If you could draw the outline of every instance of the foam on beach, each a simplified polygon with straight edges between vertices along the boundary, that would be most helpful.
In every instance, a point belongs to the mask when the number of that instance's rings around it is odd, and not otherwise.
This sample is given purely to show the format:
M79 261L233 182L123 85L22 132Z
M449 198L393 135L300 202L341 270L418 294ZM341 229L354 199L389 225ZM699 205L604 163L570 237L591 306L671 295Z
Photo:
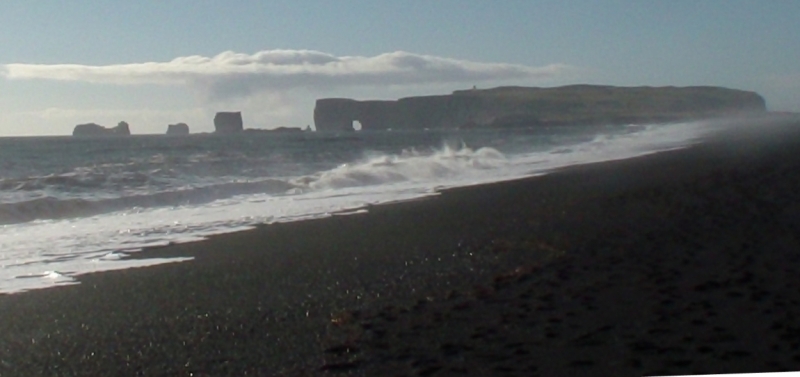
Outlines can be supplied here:
M188 374L225 375L423 375L427 374L522 375L676 375L797 370L795 313L800 311L796 277L800 273L798 200L800 131L789 134L755 138L765 130L708 141L687 149L568 169L533 178L436 192L437 198L392 205L370 205L351 211L328 212L329 219L276 224L196 242L146 250L137 256L165 257L196 256L192 262L73 277L56 263L20 280L82 284L0 297L0 374L23 375L83 374L87 375ZM114 252L98 254L91 263L120 263L133 259ZM349 198L325 189L326 201ZM367 191L371 185L347 188ZM580 143L606 142L595 138Z
M125 172L131 165L109 163L67 174L27 180L28 187L57 184L67 188L61 197L46 197L23 201L8 200L0 204L0 217L5 223L0 234L0 293L9 293L51 286L49 282L20 278L55 269L69 279L87 273L183 261L188 259L130 259L125 256L148 247L202 240L210 236L252 228L256 225L323 218L336 214L363 214L370 205L417 199L433 195L443 189L504 181L543 174L566 166L628 158L691 145L709 130L706 122L635 126L585 134L485 134L486 146L473 147L464 141L465 135L440 136L439 148L404 147L395 152L378 151L368 144L352 145L362 150L360 156L333 167L311 172L309 167L291 168L297 163L269 156L269 161L246 161L233 157L238 170L276 168L281 174L266 176L234 177L235 170L216 178L194 178L181 184L167 178L179 175L171 158L160 155L127 164L144 164L146 171ZM186 164L201 163L209 169L230 154L193 153ZM335 144L319 139L302 145L311 153ZM108 185L129 182L132 191L109 191ZM92 185L103 188L94 197L84 195ZM115 178L96 176L104 172L112 173ZM349 150L349 146L339 144L338 149ZM18 196L22 190L11 190Z

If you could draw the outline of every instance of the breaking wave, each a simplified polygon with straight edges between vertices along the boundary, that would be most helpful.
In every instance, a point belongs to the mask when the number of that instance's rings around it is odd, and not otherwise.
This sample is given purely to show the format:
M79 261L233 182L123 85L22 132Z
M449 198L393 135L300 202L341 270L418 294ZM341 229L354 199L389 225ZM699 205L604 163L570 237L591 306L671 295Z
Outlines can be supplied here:
M304 186L311 190L334 189L353 187L389 184L401 182L432 182L470 173L479 170L486 170L500 168L507 162L506 157L500 152L493 148L485 147L474 150L462 144L458 149L447 145L440 150L427 154L420 153L414 149L406 150L398 155L384 155L374 156L359 162L342 165L334 169L298 179L292 181L299 186Z
M87 273L181 261L188 258L151 259L125 256L146 247L199 240L212 235L236 231L267 223L294 221L365 212L370 205L415 199L436 194L443 188L495 182L540 174L565 166L625 158L685 146L702 133L698 124L691 123L596 130L559 130L432 133L368 133L346 135L343 142L329 142L339 138L322 134L291 141L274 137L136 138L113 140L120 145L86 151L93 146L80 140L27 140L6 145L18 148L15 155L0 147L0 161L3 168L0 189L0 294L78 282L73 277Z
M238 195L261 193L281 193L293 187L285 181L274 179L268 179L263 181L251 182L237 182L220 184L147 194L95 200L83 199L59 199L55 197L43 197L21 202L5 203L0 203L0 225L26 222L35 220L85 217L128 209L159 207L168 207L203 204Z
M346 163L332 169L304 176L227 182L145 193L140 189L126 195L125 190L118 190L117 194L108 193L109 181L121 184L126 180L134 186L141 187L143 183L153 179L150 174L129 172L120 177L118 173L111 179L95 172L83 174L75 173L0 181L0 189L12 191L42 190L56 186L63 187L62 192L86 187L103 187L106 193L100 194L101 198L44 196L0 204L0 225L26 222L38 220L86 217L111 212L142 208L200 205L241 195L261 194L276 195L290 195L323 190L331 190L354 187L386 185L401 182L422 182L443 180L476 171L498 168L507 162L506 157L495 149L486 147L475 150L463 145L459 147L447 146L429 153L422 153L412 148L397 154L378 154L350 163Z

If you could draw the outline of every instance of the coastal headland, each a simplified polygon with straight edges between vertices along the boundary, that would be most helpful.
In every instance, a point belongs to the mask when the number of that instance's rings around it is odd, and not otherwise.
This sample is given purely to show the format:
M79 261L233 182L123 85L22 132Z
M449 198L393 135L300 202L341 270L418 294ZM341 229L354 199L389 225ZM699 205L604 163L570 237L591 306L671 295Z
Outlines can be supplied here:
M504 87L456 91L448 95L408 97L393 101L366 100L362 101L344 98L326 98L317 100L314 112L314 121L317 131L353 130L353 122L358 120L363 130L405 129L534 127L541 126L650 124L728 116L746 112L765 112L766 108L764 99L758 93L717 87L622 87L591 85L573 85L553 88L521 87Z
M448 190L433 198L370 207L368 213L270 225L195 242L144 250L142 257L191 256L194 261L81 276L77 285L0 296L0 376L194 375L358 375L509 375L513 376L596 375L620 376L799 371L800 295L796 282L800 269L800 121L796 119L779 124L748 123L691 147L631 159L572 167L540 177Z
M354 131L354 122L359 122L362 130L505 128L519 128L565 126L649 124L737 116L743 114L760 114L766 112L765 100L755 92L708 86L686 87L622 87L591 85L572 85L552 88L522 87L503 87L455 91L451 94L402 98L397 100L358 100L343 98L323 98L316 101L313 117L316 131ZM243 131L258 132L273 131L266 129L245 129L241 111L216 112L213 121L215 134L235 134ZM117 127L106 128L93 123L76 125L73 132L73 136L109 136L130 135L128 124L121 121ZM168 126L167 135L188 135L189 130L185 122ZM307 128L281 127L274 129L279 132L294 132L311 130Z

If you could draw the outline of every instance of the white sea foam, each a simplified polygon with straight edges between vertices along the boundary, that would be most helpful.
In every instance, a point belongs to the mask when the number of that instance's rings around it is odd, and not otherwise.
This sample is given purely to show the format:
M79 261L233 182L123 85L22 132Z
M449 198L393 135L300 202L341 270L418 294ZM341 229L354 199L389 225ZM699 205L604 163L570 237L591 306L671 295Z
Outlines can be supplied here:
M504 155L495 149L486 147L474 151L466 146L456 149L446 145L440 150L430 154L423 154L413 150L405 151L399 155L382 155L351 164L345 164L331 170L323 172L311 177L304 177L294 182L298 184L305 184L310 190L327 190L366 186L385 185L406 182L412 182L427 186L431 183L457 179L468 174L496 169L502 169L508 162Z
M274 176L242 182L224 183L226 190L207 188L191 188L191 195L205 192L208 200L171 200L187 193L160 193L148 194L161 199L126 197L106 200L127 201L109 211L97 211L83 217L54 218L0 225L0 294L77 283L76 277L83 274L190 260L192 257L161 259L130 259L128 255L152 246L201 240L212 235L248 229L258 224L323 218L337 214L355 215L366 212L368 205L415 199L433 195L443 188L481 184L543 174L553 169L578 164L628 158L684 146L692 143L707 130L704 123L682 123L669 125L630 127L627 131L597 135L572 144L538 148L522 153L502 153L494 147L445 146L437 150L424 152L409 148L399 153L364 153L364 157L312 174ZM515 140L500 140L494 144L501 145Z

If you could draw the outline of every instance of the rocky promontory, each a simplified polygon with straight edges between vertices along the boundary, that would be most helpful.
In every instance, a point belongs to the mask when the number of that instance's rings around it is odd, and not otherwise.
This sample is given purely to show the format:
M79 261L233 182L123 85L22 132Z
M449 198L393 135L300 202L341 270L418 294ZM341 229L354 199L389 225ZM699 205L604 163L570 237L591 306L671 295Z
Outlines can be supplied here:
M764 99L754 92L707 86L685 87L623 87L588 85L573 85L553 88L521 87L501 87L490 89L456 91L449 95L410 97L390 101L376 100L360 101L343 98L327 98L317 100L314 112L315 127L317 131L353 130L353 121L359 121L362 130L462 128L486 127L490 128L577 125L601 125L658 123L726 116L747 112L765 112L766 108Z
M243 131L243 122L241 112L217 112L214 118L215 133L234 133Z
M186 135L190 134L190 130L188 125L185 123L179 123L175 124L169 124L166 133L168 135Z
M128 122L122 121L115 127L109 128L93 123L82 124L76 125L73 131L73 136L127 136L131 135Z

